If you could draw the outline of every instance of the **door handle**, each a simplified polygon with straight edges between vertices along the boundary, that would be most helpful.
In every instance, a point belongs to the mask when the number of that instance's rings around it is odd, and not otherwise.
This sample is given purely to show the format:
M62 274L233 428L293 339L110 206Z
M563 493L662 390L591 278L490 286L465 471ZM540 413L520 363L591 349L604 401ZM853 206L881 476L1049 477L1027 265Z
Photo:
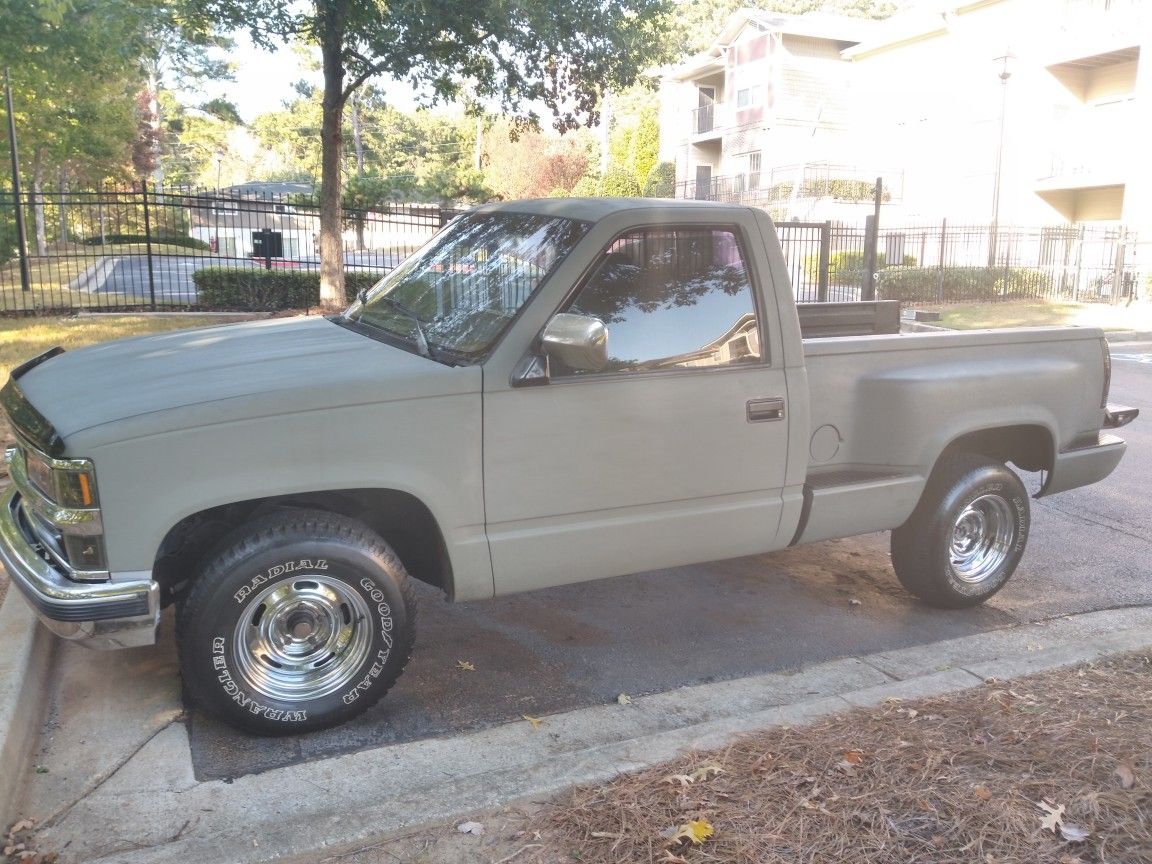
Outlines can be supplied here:
M783 397L771 397L759 399L748 400L746 406L748 422L761 422L782 420L785 415L785 401Z

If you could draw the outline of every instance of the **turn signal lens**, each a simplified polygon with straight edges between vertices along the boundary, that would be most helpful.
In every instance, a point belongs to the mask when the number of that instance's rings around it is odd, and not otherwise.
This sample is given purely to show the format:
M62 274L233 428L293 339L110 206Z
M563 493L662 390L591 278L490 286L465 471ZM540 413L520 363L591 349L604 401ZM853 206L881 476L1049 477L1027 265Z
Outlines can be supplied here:
M87 460L76 459L68 460L50 460L29 449L24 449L26 470L29 480L39 491L56 504L70 508L91 508L97 505L96 487L92 463Z

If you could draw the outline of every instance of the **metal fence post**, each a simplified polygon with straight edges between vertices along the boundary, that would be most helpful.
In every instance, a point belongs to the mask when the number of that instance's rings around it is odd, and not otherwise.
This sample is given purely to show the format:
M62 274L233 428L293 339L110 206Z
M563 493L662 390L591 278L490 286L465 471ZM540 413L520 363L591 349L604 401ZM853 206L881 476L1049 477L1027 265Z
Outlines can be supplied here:
M943 218L942 222L940 235L939 258L937 288L937 302L943 305L944 299L944 285L946 246L947 218Z
M879 221L883 190L882 177L877 177L874 189L874 213L866 217L865 226L864 272L861 290L861 300L870 301L875 299L875 276L877 269L877 255L879 239Z
M156 311L153 256L152 251L150 215L147 190L147 181L142 181L141 185L142 193L141 199L143 208L148 276L150 301L150 307L152 311Z
M1124 297L1124 274L1127 236L1127 227L1121 226L1117 234L1113 273L1111 303L1116 304Z
M831 231L832 225L831 221L825 221L820 229L820 240L818 274L817 297L818 302L826 302L828 298L831 239Z
M877 221L874 215L868 214L865 218L862 281L861 286L861 301L869 301L875 299L876 248L878 241Z

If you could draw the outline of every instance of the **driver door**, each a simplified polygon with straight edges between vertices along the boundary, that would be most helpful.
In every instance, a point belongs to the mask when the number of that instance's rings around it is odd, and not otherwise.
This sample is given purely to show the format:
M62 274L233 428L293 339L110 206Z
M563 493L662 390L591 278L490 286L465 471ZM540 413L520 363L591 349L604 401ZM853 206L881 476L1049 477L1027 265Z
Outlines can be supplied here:
M601 370L573 369L554 361L546 387L489 386L484 399L486 520L497 594L765 551L776 547L787 457L786 384L782 362L772 365L758 288L742 230L737 225L665 225L625 232L610 243L582 283L556 310L603 321L608 333L608 362Z

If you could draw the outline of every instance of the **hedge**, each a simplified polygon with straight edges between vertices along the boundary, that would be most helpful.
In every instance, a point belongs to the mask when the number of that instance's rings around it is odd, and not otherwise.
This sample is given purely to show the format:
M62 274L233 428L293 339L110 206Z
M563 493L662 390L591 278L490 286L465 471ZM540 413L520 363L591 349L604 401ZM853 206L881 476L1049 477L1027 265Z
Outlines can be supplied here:
M829 255L829 283L835 285L859 285L863 279L864 265L864 251L841 251ZM804 263L806 277L813 282L817 282L819 275L819 254L805 256ZM876 266L877 271L884 269L886 265L886 256L884 252L878 252ZM915 256L905 254L902 264L915 266L917 262Z
M198 291L197 305L207 308L225 310L264 311L306 308L318 305L320 298L320 277L318 272L295 270L211 267L194 270L193 279ZM381 274L355 271L345 273L345 288L347 300L351 303L360 289L367 289L379 281Z
M86 245L123 244L147 243L150 239L152 243L170 245L202 250L210 250L210 245L203 241L181 234L168 234L160 233L151 236L140 234L107 234L102 238L98 235L85 238L81 242Z
M1047 296L1053 288L1051 275L1044 271L1027 268L981 267L889 267L877 273L877 296L882 299L922 303L968 301L987 301Z

